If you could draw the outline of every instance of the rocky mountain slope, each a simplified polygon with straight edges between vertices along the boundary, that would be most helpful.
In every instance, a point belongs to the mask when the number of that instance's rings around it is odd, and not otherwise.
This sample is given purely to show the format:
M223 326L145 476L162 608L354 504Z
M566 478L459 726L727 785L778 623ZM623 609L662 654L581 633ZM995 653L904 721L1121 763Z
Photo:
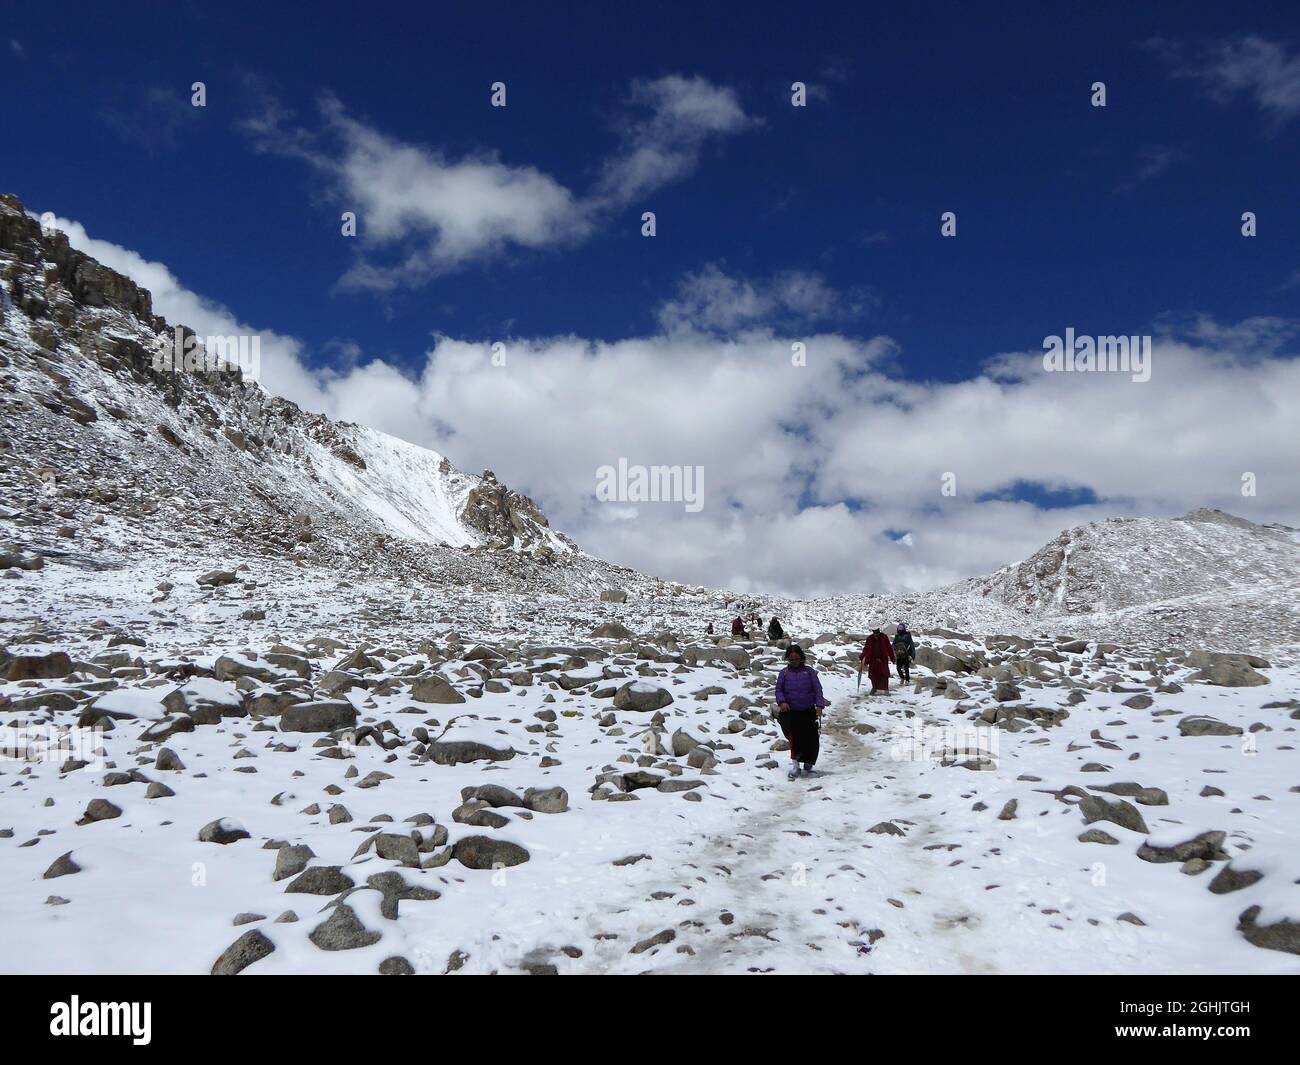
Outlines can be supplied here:
M848 596L807 604L806 611L819 622L864 627L874 618L969 629L979 632L1068 633L1116 642L1145 641L1275 655L1281 662L1300 659L1300 531L1283 526L1262 525L1219 511L1195 511L1177 519L1115 518L1065 530L1031 557L984 577L973 578L927 592L904 595Z
M498 482L490 470L477 476L460 472L443 456L358 425L333 422L266 393L219 351L192 350L189 369L174 341L177 325L153 315L150 293L78 251L57 231L45 232L12 196L0 196L0 485L11 554L91 567L128 565L156 551L209 560L279 559L337 571L499 587L586 591L637 579L636 575L587 556L553 528L532 500Z

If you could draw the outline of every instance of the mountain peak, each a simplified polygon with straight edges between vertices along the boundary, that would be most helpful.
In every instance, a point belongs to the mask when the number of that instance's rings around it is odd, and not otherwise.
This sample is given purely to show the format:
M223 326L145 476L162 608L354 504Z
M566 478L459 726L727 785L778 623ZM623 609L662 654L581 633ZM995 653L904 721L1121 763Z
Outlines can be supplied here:
M196 337L191 329L156 316L149 291L70 246L64 233L42 226L13 195L0 195L0 363L9 396L0 423L0 445L8 455L0 480L32 550L126 563L135 545L275 555L297 562L447 576L449 564L465 569L465 552L483 552L485 565L470 567L488 584L500 581L599 581L592 568L627 573L584 555L549 523L535 501L501 483L490 469L477 476L461 472L444 456L362 426L334 420L267 393L229 361L158 360L159 345L177 334L197 351L230 338ZM542 571L581 557L577 572L538 577ZM506 557L528 560L522 569Z

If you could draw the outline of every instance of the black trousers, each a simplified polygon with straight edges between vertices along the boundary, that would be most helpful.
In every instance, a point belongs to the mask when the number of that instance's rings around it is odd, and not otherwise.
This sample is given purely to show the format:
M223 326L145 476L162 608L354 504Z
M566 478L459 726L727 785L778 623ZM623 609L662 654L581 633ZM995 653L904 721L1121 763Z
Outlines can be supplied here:
M905 683L910 681L910 658L903 656L897 657L897 667L900 680Z
M816 763L819 752L819 733L815 710L791 710L778 713L777 720L785 737L790 745L793 761L811 765Z

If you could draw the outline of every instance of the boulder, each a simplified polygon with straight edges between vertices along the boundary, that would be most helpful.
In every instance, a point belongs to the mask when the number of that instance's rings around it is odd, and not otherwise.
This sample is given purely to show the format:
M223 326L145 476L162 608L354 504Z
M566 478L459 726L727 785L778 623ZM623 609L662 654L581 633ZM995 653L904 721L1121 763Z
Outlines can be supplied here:
M665 689L641 680L635 680L623 684L615 694L613 704L616 709L637 712L654 712L673 703L673 696Z
M1300 923L1284 918L1267 925L1258 925L1257 920L1262 908L1257 905L1246 909L1239 917L1238 929L1247 941L1261 948L1281 951L1300 955Z
M1099 821L1105 821L1129 830L1146 834L1149 830L1141 814L1135 806L1121 799L1109 800L1097 795L1088 795L1080 799L1078 807L1087 825Z
M241 839L250 838L250 833L238 822L232 819L220 818L207 824L198 832L198 841L227 845Z
M497 749L476 741L441 741L428 744L425 754L426 759L441 765L454 765L478 761L504 761L515 757L517 752L512 749Z
M276 949L272 941L261 932L255 929L246 932L237 939L218 957L211 970L211 975L236 975L249 966L271 954Z
M382 939L382 934L366 929L351 906L341 902L332 908L332 914L308 935L310 941L322 950L333 951L356 949L372 945Z
M1183 736L1227 736L1242 735L1243 731L1240 727L1228 724L1208 716L1200 715L1193 715L1181 719L1178 723L1179 732Z
M357 712L351 703L339 700L306 702L284 707L280 717L280 731L285 732L324 733L344 729L355 729L357 722Z
M434 704L457 704L466 702L465 698L452 684L439 674L434 674L430 676L418 678L412 685L411 696L415 701Z
M1229 856L1220 849L1226 837L1225 831L1207 831L1183 842L1172 845L1153 845L1149 840L1141 845L1136 855L1143 860L1153 863L1185 863L1194 859L1200 859L1204 861L1227 860Z
M73 664L67 652L57 651L39 655L14 655L8 657L6 675L8 680L15 681L34 679L54 679L66 676L73 671Z
M452 847L452 857L468 868L478 870L489 870L503 866L508 867L519 865L529 860L530 855L526 849L515 843L508 841L485 836L470 836L457 841Z

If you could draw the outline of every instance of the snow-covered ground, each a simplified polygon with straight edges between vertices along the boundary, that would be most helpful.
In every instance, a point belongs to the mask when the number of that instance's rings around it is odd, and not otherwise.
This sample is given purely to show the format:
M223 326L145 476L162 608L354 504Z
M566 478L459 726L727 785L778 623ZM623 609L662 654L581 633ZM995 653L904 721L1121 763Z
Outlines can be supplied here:
M149 629L145 647L105 644L133 627L125 615L88 640L23 645L5 624L10 654L71 651L73 675L4 685L10 700L63 691L74 702L5 710L6 723L75 722L89 700L113 690L107 709L137 714L102 736L105 763L61 773L61 760L0 762L0 931L6 972L208 972L230 944L255 931L274 947L244 972L375 972L386 959L401 957L417 972L1073 972L1300 972L1298 955L1249 943L1237 918L1253 905L1257 927L1300 920L1300 771L1295 745L1300 673L1268 667L1266 685L1236 689L1189 681L1189 668L1150 649L1059 654L1060 663L935 634L921 644L986 657L985 673L945 670L965 697L937 695L926 682L878 697L858 693L849 663L858 645L830 635L813 647L832 705L824 724L821 775L792 782L768 705L780 648L701 638L706 610L674 604L530 603L459 594L388 617L364 640L365 617L312 616L305 605L330 599L306 577L296 599L278 595L280 658L266 680L202 681L198 696L254 713L144 741L145 729L176 722L159 700L181 684L180 657L202 674L239 647L244 665L267 667L274 643L222 623L249 591L230 585L189 629ZM289 732L264 699L273 689L350 702L392 749L342 733ZM564 788L565 812L489 806L501 827L487 825L462 791L492 784L512 790ZM1151 790L1127 799L1147 830L1085 820L1076 789L1132 783ZM280 844L311 848L310 868L331 867L319 895L285 890L296 878L273 879ZM1141 845L1177 846L1206 831L1226 833L1207 864L1143 860ZM453 850L470 836L520 845L523 863L470 869ZM471 742L513 757L445 764L423 758L427 741ZM674 700L657 712L616 708L609 695L626 683L669 691ZM1070 711L1059 723L1026 715L989 729L975 719L998 706ZM464 694L463 703L423 703L412 686L436 671ZM349 949L323 949L311 939L351 880L346 926L317 938ZM996 670L1019 664L1040 674L1021 678L1017 698L995 702ZM1226 864L1265 876L1230 894L1208 890ZM199 841L200 830L223 819L249 834L228 844ZM965 756L936 758L956 741L996 753L992 769ZM1209 715L1228 735L1181 735L1179 721ZM390 871L429 895L401 900L391 920L395 878L367 879ZM357 852L373 834L412 839L408 850ZM111 801L121 815L78 824L94 799ZM68 851L80 873L43 878ZM592 637L596 624L617 622L634 636ZM610 774L651 773L626 794ZM344 589L384 603L391 588ZM1088 829L1105 831L1115 843L1079 841ZM184 768L158 768L165 747ZM175 794L145 798L151 781ZM1150 707L1121 705L1145 692Z

